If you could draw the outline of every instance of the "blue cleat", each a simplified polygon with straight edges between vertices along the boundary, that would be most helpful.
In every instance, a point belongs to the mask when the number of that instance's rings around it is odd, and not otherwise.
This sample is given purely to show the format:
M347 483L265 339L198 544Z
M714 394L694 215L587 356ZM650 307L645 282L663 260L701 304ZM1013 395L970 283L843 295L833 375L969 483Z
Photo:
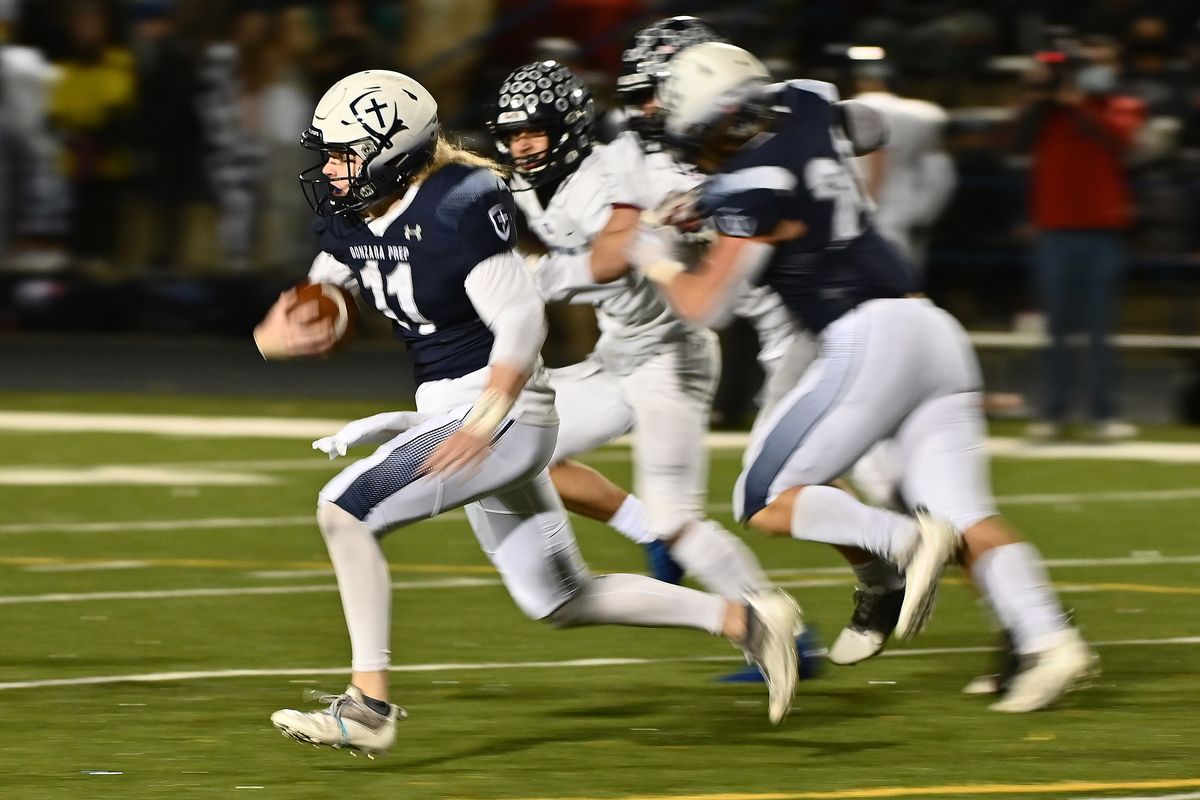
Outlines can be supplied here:
M820 675L824 668L826 650L821 644L814 629L810 627L796 638L799 678L802 680L815 678ZM724 683L761 683L765 681L757 666L750 664L738 671L718 677L716 681Z
M663 541L656 540L642 545L645 551L650 575L660 581L671 584L681 584L684 576L684 570L671 556L667 545Z

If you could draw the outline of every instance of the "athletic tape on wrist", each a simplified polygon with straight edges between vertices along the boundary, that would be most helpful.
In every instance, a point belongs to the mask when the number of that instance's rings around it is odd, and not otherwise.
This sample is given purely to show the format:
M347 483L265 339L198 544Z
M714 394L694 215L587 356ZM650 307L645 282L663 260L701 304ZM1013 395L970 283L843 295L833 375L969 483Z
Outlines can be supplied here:
M471 410L463 420L461 430L466 431L478 436L490 436L495 429L504 419L515 402L515 398L495 389L487 389L474 404Z
M642 270L643 274L654 283L662 285L667 285L678 275L684 271L684 266L677 261L665 260L651 263Z

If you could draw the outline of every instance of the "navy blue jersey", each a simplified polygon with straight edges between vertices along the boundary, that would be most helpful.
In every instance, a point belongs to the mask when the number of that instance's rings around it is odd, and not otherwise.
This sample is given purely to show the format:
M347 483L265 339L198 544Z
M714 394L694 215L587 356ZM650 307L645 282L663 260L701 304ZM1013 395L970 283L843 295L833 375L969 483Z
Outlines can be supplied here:
M378 235L359 219L332 217L317 226L322 249L352 270L365 298L391 320L395 337L404 342L413 361L416 383L460 377L487 365L494 337L476 312L464 288L464 280L476 265L487 258L511 250L515 244L514 207L511 194L502 180L489 170L454 164L442 168L422 183L407 206Z
M850 170L851 147L836 121L832 86L814 81L795 81L772 87L781 115L772 132L734 156L706 186L700 207L712 216L720 234L743 238L769 235L784 220L800 221L806 226L804 236L779 244L758 280L770 286L809 329L816 333L857 305L874 298L898 297L914 290L912 271L906 260L871 227L869 210L855 175Z

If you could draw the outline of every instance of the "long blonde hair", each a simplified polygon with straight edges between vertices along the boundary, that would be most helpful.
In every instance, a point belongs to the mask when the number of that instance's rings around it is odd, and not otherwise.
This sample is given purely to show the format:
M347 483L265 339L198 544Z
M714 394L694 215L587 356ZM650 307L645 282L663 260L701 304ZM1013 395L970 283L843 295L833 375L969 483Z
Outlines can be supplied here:
M453 164L488 169L502 179L509 177L507 168L490 158L465 148L459 142L453 142L439 133L432 156L427 164L410 179L400 191L392 193L373 204L367 209L366 214L370 219L383 214L401 194L413 186L423 182L444 167Z

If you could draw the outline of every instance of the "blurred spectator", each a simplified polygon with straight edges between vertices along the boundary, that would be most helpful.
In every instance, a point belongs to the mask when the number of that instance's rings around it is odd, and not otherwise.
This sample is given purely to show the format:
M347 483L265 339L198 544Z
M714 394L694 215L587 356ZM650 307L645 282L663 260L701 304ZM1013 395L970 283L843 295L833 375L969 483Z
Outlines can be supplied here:
M60 150L57 138L50 133L47 103L60 72L38 50L20 43L19 10L14 3L6 3L0 9L0 266L37 271L62 268L69 262L63 239L69 230L70 192L60 170Z
M390 58L378 36L367 19L367 12L362 0L331 0L321 5L325 14L325 32L309 57L309 77L314 93L322 93L331 85L347 75L367 69L392 69L395 65L395 59ZM451 25L456 35L461 33Z
M102 267L110 265L115 257L122 210L129 182L134 170L132 135L136 104L136 77L134 59L130 50L114 41L104 5L96 0L76 0L66 6L67 48L58 65L62 72L50 98L50 118L64 145L64 170L71 182L74 202L70 240L72 250L83 266Z
M878 231L910 258L918 272L918 285L923 283L930 230L952 196L956 181L955 166L943 147L943 131L948 118L946 112L935 103L899 96L891 90L895 83L895 73L885 61L860 62L854 73L854 98L878 110L886 119L890 128L886 147L858 160L862 167L868 193L877 204L875 223Z
M196 236L195 209L212 198L201 160L195 156L204 150L203 133L197 109L198 90L196 46L182 34L168 0L142 0L133 7L132 41L138 76L138 103L133 139L137 159L135 185L137 190L130 214L135 231L133 262L160 271L191 265L195 248L188 246Z
M309 236L279 217L286 212L293 220L300 196L294 178L305 165L297 138L310 121L311 100L299 63L312 43L305 10L293 8L273 14L268 2L241 3L233 16L228 39L211 44L206 50L201 71L202 87L200 106L208 152L209 176L217 198L220 237L224 253L224 268L241 272L256 266L279 266L307 251Z
M1118 79L1116 49L1099 41L1078 54L1046 53L1027 77L1026 103L1017 124L1017 148L1031 150L1029 210L1035 233L1033 258L1035 282L1051 340L1046 355L1045 395L1042 419L1029 426L1029 436L1043 439L1060 437L1068 414L1068 392L1071 382L1065 336L1074 327L1076 311L1084 316L1088 339L1088 391L1094 436L1101 440L1133 435L1132 427L1117 420L1112 382L1113 360L1107 337L1114 326L1125 266L1124 234L1131 221L1131 193L1124 160L1144 119L1144 106L1139 100L1114 93Z
M1189 75L1185 62L1175 56L1176 49L1166 19L1143 15L1130 21L1124 40L1124 73L1119 85L1121 92L1137 98L1145 104L1148 118L1139 135L1134 155L1135 175L1135 202L1138 212L1132 247L1137 252L1157 254L1179 252L1185 249L1193 235L1189 211L1187 177L1181 166L1180 141L1185 138L1184 123L1188 121L1195 75Z
M297 181L298 174L312 163L312 154L298 146L299 136L308 127L317 98L311 90L304 69L314 49L316 36L311 15L307 7L293 6L279 11L275 23L274 45L268 52L267 81L259 93L257 107L257 132L262 142L264 162L263 190L266 201L259 224L258 261L269 268L305 269L315 254L317 242L311 233L309 209Z

